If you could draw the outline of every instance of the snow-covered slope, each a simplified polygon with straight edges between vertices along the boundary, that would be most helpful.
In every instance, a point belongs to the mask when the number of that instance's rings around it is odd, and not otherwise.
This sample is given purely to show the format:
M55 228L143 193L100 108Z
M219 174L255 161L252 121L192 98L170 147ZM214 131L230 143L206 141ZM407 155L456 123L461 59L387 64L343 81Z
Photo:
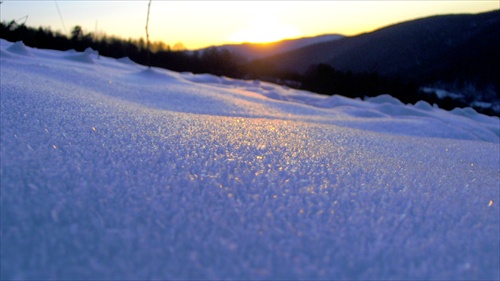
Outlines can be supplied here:
M325 97L257 81L244 81L212 76L172 72L155 68L148 70L127 60L116 60L85 53L30 49L19 43L0 41L1 59L1 279L404 279L499 279L500 233L499 209L500 179L499 119L478 114L469 108L447 112L423 102L407 106L388 96L382 96L364 101L335 96Z

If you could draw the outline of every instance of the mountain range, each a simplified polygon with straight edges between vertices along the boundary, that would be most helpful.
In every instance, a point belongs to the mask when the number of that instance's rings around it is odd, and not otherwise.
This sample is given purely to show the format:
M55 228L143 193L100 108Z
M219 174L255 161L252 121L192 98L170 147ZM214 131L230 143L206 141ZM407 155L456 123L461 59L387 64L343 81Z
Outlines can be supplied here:
M338 70L357 73L366 72L376 72L381 75L411 79L420 82L433 82L441 80L468 79L483 81L500 86L497 71L500 59L500 10L485 13L441 15L413 20L387 26L374 31L353 36L344 36L336 34L282 41L269 44L248 44L218 46L217 49L226 49L235 54L242 56L247 60L286 72L305 73L312 65L326 64Z
M249 61L271 56L278 54L295 50L312 45L325 42L331 42L345 37L344 35L336 34L327 34L318 36L297 38L298 39L288 39L280 41L268 43L252 43L230 44L218 46L213 46L199 50L200 52L211 48L215 48L219 50L227 50L233 54L238 56L245 61Z

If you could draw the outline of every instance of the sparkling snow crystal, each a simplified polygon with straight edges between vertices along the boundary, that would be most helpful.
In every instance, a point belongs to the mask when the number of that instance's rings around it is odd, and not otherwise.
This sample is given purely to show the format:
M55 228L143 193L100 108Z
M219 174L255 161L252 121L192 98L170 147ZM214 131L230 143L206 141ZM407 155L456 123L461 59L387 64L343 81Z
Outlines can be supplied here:
M499 279L500 247L500 178L499 119L478 114L469 108L448 112L423 102L408 106L388 96L358 100L338 96L326 97L267 83L146 68L128 61L99 57L94 53L73 53L35 49L1 40L1 56L1 279L76 279L80 280L209 279L323 279L442 279Z

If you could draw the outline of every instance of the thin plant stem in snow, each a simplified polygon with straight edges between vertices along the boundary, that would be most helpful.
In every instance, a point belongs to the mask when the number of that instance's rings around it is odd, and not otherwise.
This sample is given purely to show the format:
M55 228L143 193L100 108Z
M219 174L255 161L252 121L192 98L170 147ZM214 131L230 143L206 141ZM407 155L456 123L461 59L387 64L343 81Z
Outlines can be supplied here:
M152 0L150 0L148 4L147 16L146 23L146 28L145 26L146 32L146 44L147 54L148 68L151 68L150 52L149 47L150 44L149 39L149 35L148 28L149 22L150 8Z

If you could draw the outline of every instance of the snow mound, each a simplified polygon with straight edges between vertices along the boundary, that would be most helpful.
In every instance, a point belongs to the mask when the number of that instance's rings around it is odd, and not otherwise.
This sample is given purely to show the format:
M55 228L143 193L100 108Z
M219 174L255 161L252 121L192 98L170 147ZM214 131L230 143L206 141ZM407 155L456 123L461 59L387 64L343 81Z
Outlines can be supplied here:
M24 44L22 41L17 41L19 42L16 42L9 47L6 50L12 53L24 56L33 56L26 46Z
M155 80L162 80L166 77L170 77L162 73L161 73L152 68L148 68L146 69L134 74L132 74L139 78L149 79L150 81Z
M117 59L117 61L127 64L132 65L133 65L137 64L128 57L125 57Z
M98 51L95 50L90 47L87 47L84 51L85 54L89 54L91 56L96 56L96 58L99 54Z
M65 56L65 59L78 62L90 64L94 64L94 62L92 58L90 53L85 52L80 54L74 55Z
M259 81L246 81L208 75L197 75L141 66L103 57L93 60L93 64L67 58L68 52L25 48L37 58L32 60L7 50L15 44L0 39L0 50L10 55L1 58L0 77L0 183L1 187L0 238L0 279L5 280L99 280L377 280L497 280L500 275L500 171L499 118L482 115L470 109L459 109L449 112L422 102L412 105L403 104L386 95L362 100L337 96L327 97Z
M218 77L213 75L207 74L187 74L187 75L186 79L192 82L201 83L208 83L221 84L221 79Z
M374 104L390 104L396 106L402 106L403 104L402 102L397 99L396 99L389 95L379 95L381 96L373 97L369 97L365 99L367 101Z
M433 108L428 102L424 101L419 101L415 104L415 108L425 111L432 111L433 109Z

